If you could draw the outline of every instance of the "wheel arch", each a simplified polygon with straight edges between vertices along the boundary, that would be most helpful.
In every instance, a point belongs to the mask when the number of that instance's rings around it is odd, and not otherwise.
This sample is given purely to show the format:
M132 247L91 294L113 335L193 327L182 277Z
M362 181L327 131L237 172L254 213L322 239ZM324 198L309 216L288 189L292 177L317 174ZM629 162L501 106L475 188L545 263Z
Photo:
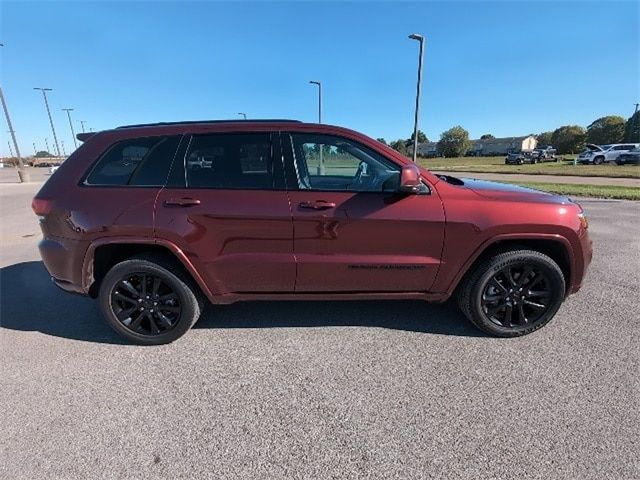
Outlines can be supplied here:
M206 297L212 301L213 294L190 260L179 247L168 241L157 239L140 239L129 237L108 237L93 241L88 248L83 261L82 288L90 297L97 297L101 281L112 266L133 256L145 253L152 253L163 257L193 279Z
M574 261L573 250L569 241L564 237L556 235L517 236L509 235L507 236L497 237L487 242L477 249L464 265L450 286L449 292L453 293L463 282L466 277L473 271L474 267L486 259L497 254L515 250L533 250L547 255L558 264L565 278L566 296L570 290L574 273Z

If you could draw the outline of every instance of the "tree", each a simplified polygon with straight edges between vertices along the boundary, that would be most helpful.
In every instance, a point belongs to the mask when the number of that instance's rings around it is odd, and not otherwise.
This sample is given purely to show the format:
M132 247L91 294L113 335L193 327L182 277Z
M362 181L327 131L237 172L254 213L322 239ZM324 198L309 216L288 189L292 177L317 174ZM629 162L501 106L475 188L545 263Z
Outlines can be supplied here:
M438 152L446 157L458 157L463 155L470 149L471 145L469 138L469 134L465 129L460 126L456 126L442 133L439 141L437 147Z
M407 147L406 140L399 139L390 143L389 146L394 149L400 153L404 155L408 155L408 151Z
M36 158L40 158L51 157L52 155L47 151L38 151L35 155Z
M387 145L387 143L385 139L381 137L382 138L377 138L376 140L381 143Z
M640 110L638 110L628 119L625 126L624 141L627 142L640 142Z
M590 143L600 145L612 143L616 143L622 141L625 133L625 120L619 116L605 116L596 120L587 127L586 138L587 142Z
M536 134L536 138L538 145L542 146L543 145L552 145L553 143L552 138L553 132L549 131L547 132L543 132L537 135Z
M484 134L479 138L482 140L486 140L495 139L495 137L491 134Z
M418 143L426 143L430 141L428 139L425 133L420 130L418 130ZM414 133L412 133L410 137L407 141L407 143L413 144L414 138Z
M584 148L586 136L585 129L582 127L575 125L569 125L560 127L554 131L551 138L553 146L556 148L559 154L574 153L578 152Z

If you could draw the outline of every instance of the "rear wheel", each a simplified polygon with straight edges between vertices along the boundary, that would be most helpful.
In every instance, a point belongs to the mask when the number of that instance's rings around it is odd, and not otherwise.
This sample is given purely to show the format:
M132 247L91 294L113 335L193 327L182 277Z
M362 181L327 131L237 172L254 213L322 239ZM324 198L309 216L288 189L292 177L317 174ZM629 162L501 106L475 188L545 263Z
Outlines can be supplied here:
M595 165L599 165L603 163L604 159L604 157L600 156L594 158L594 163Z
M143 345L156 345L169 343L184 335L199 318L203 305L198 289L189 278L169 263L160 258L148 257L136 257L117 264L107 273L100 286L99 299L102 310L107 322L115 331L128 340Z
M517 250L496 255L478 264L470 273L459 290L458 301L460 308L472 323L482 330L493 335L503 337L513 337L528 334L542 327L554 317L564 298L565 292L565 281L561 269L551 258L537 251L525 250Z

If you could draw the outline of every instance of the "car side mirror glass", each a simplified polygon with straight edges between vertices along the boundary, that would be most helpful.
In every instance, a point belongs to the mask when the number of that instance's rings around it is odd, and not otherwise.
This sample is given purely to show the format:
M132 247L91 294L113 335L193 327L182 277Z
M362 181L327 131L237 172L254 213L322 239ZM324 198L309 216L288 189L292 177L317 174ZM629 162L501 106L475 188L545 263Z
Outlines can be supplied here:
M420 172L418 167L414 164L409 164L402 167L400 181L399 191L406 193L416 194L420 192L422 188L422 183L420 179Z

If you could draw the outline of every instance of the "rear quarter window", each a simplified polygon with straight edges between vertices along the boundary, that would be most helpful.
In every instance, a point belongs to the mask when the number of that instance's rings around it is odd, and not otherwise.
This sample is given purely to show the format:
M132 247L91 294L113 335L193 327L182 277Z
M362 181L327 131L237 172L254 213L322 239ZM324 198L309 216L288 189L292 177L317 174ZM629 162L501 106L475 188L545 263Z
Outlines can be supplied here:
M123 140L110 147L96 162L85 179L85 184L95 186L164 186L180 140L181 136L164 136L162 137L148 137Z

